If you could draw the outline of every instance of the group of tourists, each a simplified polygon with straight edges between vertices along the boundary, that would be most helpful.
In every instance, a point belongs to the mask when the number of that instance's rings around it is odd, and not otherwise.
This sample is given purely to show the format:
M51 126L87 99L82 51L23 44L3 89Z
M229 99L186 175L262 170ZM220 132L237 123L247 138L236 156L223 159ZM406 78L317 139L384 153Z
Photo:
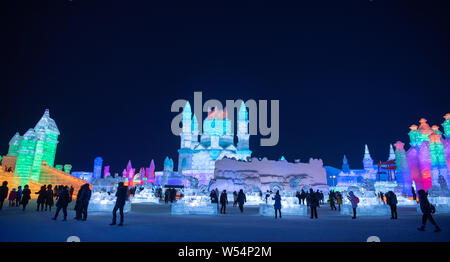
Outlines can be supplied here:
M63 213L63 221L67 221L67 208L72 199L74 188L62 185L57 186L53 189L51 184L41 186L37 193L37 211L50 211L56 199L56 211L53 220L56 220L61 210ZM24 212L29 201L32 193L28 185L14 189L9 192L8 186L8 182L4 181L0 187L0 210L2 210L5 199L9 200L9 207L17 207L21 206ZM428 200L428 193L423 190L418 190L418 200L422 214L422 225L417 229L424 232L428 220L435 228L434 232L440 232L441 230L431 215L437 210ZM306 204L310 209L310 218L318 219L317 209L323 202L323 193L318 190L315 192L311 187L309 192L301 191L296 194L299 200L299 204ZM83 221L87 220L88 207L92 192L88 183L80 187L76 199L75 207L76 215L74 219ZM116 225L117 215L118 210L120 214L120 219L119 226L123 225L124 219L124 207L130 195L130 191L121 181L117 186L116 195L116 201L113 211L112 223L109 225ZM395 220L398 218L397 211L397 195L392 191L384 193L380 192L378 196L386 204L390 206L391 214L391 219ZM226 214L226 206L229 204L227 191L223 190L219 196L219 191L216 187L210 194L211 203L220 204L220 214ZM332 190L328 193L331 210L340 210L343 202L343 197L341 193ZM246 196L242 189L239 192L233 191L233 206L238 205L241 213L244 212L244 205L246 201ZM353 213L352 219L356 219L358 205L360 200L351 190L346 197L349 201L352 207ZM273 198L274 204L275 218L282 217L281 209L282 209L280 192L278 190ZM167 189L165 192L165 198L166 202L175 200L176 193L176 189ZM268 190L265 197L266 203L272 192Z
M330 190L329 194L329 201L328 199L330 206L331 210L339 211L341 210L341 206L343 203L343 199L342 194L338 191ZM339 206L337 207L336 208L336 203Z
M23 206L22 210L25 211L26 205L27 207L29 201L31 198L31 190L30 190L28 185L25 185L23 191L21 186L18 186L17 192L15 188L11 190L11 191L8 196L8 194L9 188L7 187L8 183L7 181L4 181L0 187L0 210L2 210L3 206L5 200L8 199L9 203L9 207L18 207Z
M164 200L167 205L168 202L173 203L175 201L176 201L177 190L174 188L167 188L164 193Z
M299 202L299 204L308 205L308 199L312 200L314 197L314 200L317 200L319 205L322 204L324 204L324 195L322 191L316 190L315 192L311 187L309 191L306 191L302 189L301 192L296 191L296 197L298 198ZM266 204L267 202L267 194L266 196Z
M38 195L36 201L37 207L37 211L50 211L54 204L55 199L56 201L56 210L55 214L52 218L52 220L57 220L59 214L62 209L63 221L67 221L67 208L70 202L71 204L74 189L71 185L70 189L67 185L59 185L54 187L50 184L48 185L43 185L38 192L34 193ZM0 188L0 210L2 210L4 202L7 198L9 201L9 207L17 207L22 206L24 212L31 197L32 193L28 185L25 185L23 191L20 185L17 190L14 187L9 193L8 182L4 180ZM75 209L76 215L74 219L83 221L87 221L88 207L92 192L88 183L86 183L79 188L74 209ZM125 204L129 197L130 192L122 181L118 185L116 195L116 203L113 209L113 217L111 225L116 225L116 214L118 210L120 214L120 221L119 225L123 225L124 218L124 214L123 212Z
M220 202L220 213L222 214L226 214L226 207L229 203L228 199L228 195L226 190L223 190L219 196L219 191L217 187L216 189L212 190L210 194L211 203L219 205ZM233 206L234 208L237 204L239 207L239 209L242 214L244 211L244 205L247 200L246 201L246 196L242 189L238 192L234 191L233 194Z

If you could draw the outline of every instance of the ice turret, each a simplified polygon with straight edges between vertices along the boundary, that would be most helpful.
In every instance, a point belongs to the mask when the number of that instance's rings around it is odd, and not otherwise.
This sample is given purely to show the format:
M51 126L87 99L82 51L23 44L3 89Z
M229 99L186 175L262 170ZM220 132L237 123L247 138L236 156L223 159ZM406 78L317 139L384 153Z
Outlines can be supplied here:
M93 178L97 178L95 179L101 178L102 167L103 161L102 157L96 157L94 160L94 161Z
M411 125L410 128L410 132L408 133L410 140L410 145L413 147L415 147L419 145L419 142L420 132L417 125Z
M182 133L180 134L181 138L181 148L189 148L191 147L192 133L192 114L190 105L188 101L187 101L182 114Z
M249 133L249 129L248 112L245 104L242 100L241 106L239 110L238 117L238 133L237 131L238 140L237 149L240 151L249 151L249 137L250 137Z
M345 173L350 173L350 169L347 158L346 159L346 155L344 155L343 160L342 167L342 171Z
M430 142L429 147L430 156L431 160L431 174L432 186L436 186L440 187L440 179L444 179L448 187L450 187L450 176L445 156L444 150L444 146L441 141L441 135L434 132L429 137Z
M9 143L9 148L7 156L18 156L18 152L21 140L23 139L17 131L14 136L11 139Z
M392 144L390 144L390 149L389 156L388 160L395 160L396 157L395 154Z
M363 162L364 169L373 169L373 159L371 157L367 144L365 146L365 151L364 155Z
M408 164L408 162L404 148L404 143L403 143L399 141L395 143L396 151L395 150L396 158L396 164L397 166L396 171L396 175L397 183L402 186L402 193L406 195L411 196L412 194L411 190L410 190L412 186L412 179Z
M444 129L444 134L446 139L450 139L450 113L448 113L443 117L445 120L442 124L442 125Z
M47 108L43 115L34 128L35 132L40 135L39 136L38 140L43 141L42 161L46 161L47 165L53 167L55 159L57 146L58 142L58 136L61 134L54 120L50 116L49 110Z
M33 164L35 150L36 148L36 141L37 141L35 132L33 129L29 129L24 135L21 141L18 152L18 156L15 170L18 176L22 182L26 183L30 177L32 164Z

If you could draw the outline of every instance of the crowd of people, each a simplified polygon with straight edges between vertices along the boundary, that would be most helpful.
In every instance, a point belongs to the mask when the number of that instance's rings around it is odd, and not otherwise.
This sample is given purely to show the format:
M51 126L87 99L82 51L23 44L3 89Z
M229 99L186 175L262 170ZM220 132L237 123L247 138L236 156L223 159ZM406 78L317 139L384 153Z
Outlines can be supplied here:
M211 203L220 205L220 213L222 214L226 214L226 206L229 204L228 197L226 190L223 190L219 196L219 191L216 187L216 189L212 190L210 194ZM234 191L233 194L233 207L238 206L241 213L245 212L244 211L244 205L247 201L246 196L242 189L238 192Z
M51 211L56 199L56 212L52 219L56 220L61 210L63 213L63 221L67 221L67 208L72 199L74 188L66 185L58 185L54 187L50 184L41 187L37 193L37 207L36 211ZM9 201L8 206L12 208L21 206L24 212L30 200L32 192L27 184L23 187L13 188L9 193L8 182L4 181L0 187L0 210L2 210L5 199ZM310 219L318 219L318 214L317 210L324 202L324 193L318 190L314 191L311 187L308 192L303 190L296 193L300 205L307 205L310 210ZM136 188L127 188L122 181L117 186L116 195L116 202L112 211L113 215L111 225L116 225L117 215L118 210L120 214L120 219L119 226L123 225L124 219L124 207L131 193L133 195ZM423 190L418 190L418 200L422 214L422 225L417 229L424 232L427 221L435 226L435 232L440 232L441 230L435 221L432 215L436 210L434 206L429 202L427 193ZM91 197L92 192L88 183L80 187L76 198L75 207L76 215L74 219L83 221L87 220L89 202ZM376 195L386 204L390 206L391 214L391 219L398 220L397 207L398 202L396 194L392 191L384 193L380 192ZM216 187L210 194L211 203L220 205L220 214L226 214L226 208L229 203L227 191L223 190L219 195L219 191ZM343 197L341 192L331 190L328 194L328 200L331 210L340 210L343 203ZM233 191L233 207L238 206L241 213L244 213L244 205L246 202L246 196L242 189L239 192ZM274 204L275 218L282 218L282 213L281 196L278 190L272 198ZM349 201L352 207L353 213L352 219L356 219L357 215L357 207L360 200L351 190L346 197ZM176 201L177 190L173 188L167 188L164 193L164 199L166 203ZM267 191L265 197L266 205L273 192ZM161 195L163 190L157 189L155 193Z
M73 186L61 185L53 187L50 183L49 185L43 185L38 192L34 192L37 196L36 203L37 207L36 212L51 211L51 210L56 200L56 210L55 215L51 218L56 221L62 209L63 217L63 221L67 221L67 206L72 202L74 190ZM2 210L5 199L6 200L10 201L8 206L13 208L22 206L24 212L31 198L32 193L27 184L23 188L20 186L9 191L8 185L8 181L4 181L0 187L0 210ZM88 207L92 192L88 183L86 183L79 188L74 207L76 215L74 219L82 221L87 221ZM129 198L130 192L126 186L122 182L118 184L116 195L116 202L113 211L113 217L111 225L116 225L116 214L119 209L120 212L120 221L119 225L123 225L124 217L123 211L126 201Z

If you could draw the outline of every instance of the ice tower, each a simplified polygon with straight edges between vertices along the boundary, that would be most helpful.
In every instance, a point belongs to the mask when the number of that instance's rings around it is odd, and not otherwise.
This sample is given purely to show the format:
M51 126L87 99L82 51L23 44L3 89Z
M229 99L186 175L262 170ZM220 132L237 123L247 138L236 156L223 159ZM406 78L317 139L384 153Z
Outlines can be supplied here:
M373 159L372 159L370 154L369 151L367 144L365 146L365 151L364 155L363 162L364 169L373 169L373 165L374 165Z
M16 157L18 156L18 152L21 140L23 139L17 131L14 136L12 138L9 143L9 148L7 156L11 156Z
M53 167L54 165L55 158L58 141L58 137L60 134L55 122L50 116L48 108L46 109L44 114L37 124L34 128L35 132L40 132L45 135L39 136L44 140L43 143L42 160L45 161L47 165Z
M18 132L13 138L10 143L10 147L9 154L14 154L17 141L20 141L17 153L17 158L16 171L19 177L24 180L31 178L38 182L41 170L41 166L43 162L47 165L53 167L56 153L56 149L58 142L59 131L54 120L50 118L49 110L47 108L42 117L33 129L29 129L22 138L18 137Z
M431 127L424 118L420 119L420 123L419 126L411 124L409 134L411 148L406 153L406 161L409 169L407 173L405 173L403 177L408 176L412 183L413 180L416 185L418 190L422 189L427 190L433 187L433 191L437 191L441 190L442 186L446 184L446 188L450 186L450 176L449 172L450 160L450 140L448 139L450 124L450 114L446 114L444 117L445 121L442 125L444 129L444 134L440 131L438 126L434 125ZM436 192L436 194L441 194L442 193ZM399 166L396 168L399 170ZM408 186L410 189L411 185Z
M238 141L237 148L240 153L245 154L251 154L251 152L249 149L249 127L248 112L247 110L244 102L242 102L241 105L238 116L238 133L237 131Z
M442 124L442 125L444 129L444 134L446 139L450 139L450 113L449 113L444 116L445 121Z
M404 147L404 143L403 143L399 141L395 144L396 149L395 153L396 157L395 156L397 168L396 169L396 175L397 183L402 186L402 193L406 195L411 196L412 194L411 188L412 186L411 177L409 168Z
M350 173L350 169L347 158L346 159L346 155L344 155L343 160L342 167L342 171L345 173Z
M36 143L36 137L35 133L33 129L29 129L24 135L21 141L18 152L18 156L15 171L20 180L26 182L30 177L31 170L34 158Z

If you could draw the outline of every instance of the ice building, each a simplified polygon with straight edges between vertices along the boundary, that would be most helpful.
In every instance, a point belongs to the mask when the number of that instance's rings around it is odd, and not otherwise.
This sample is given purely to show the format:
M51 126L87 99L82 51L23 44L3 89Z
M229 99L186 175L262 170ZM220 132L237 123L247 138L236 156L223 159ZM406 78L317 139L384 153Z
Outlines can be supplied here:
M243 189L247 192L265 192L268 190L286 192L294 192L311 187L324 191L328 191L326 172L321 159L311 159L306 163L302 163L298 161L291 163L284 159L274 160L252 158L247 161L226 158L216 161L214 178L211 182L210 189L218 188L221 190L225 189L230 192Z
M38 187L41 184L58 184L73 185L77 190L84 182L72 176L68 173L62 171L62 164L60 169L55 168L55 159L57 146L59 142L58 139L60 132L55 122L50 116L49 110L47 108L43 115L37 123L34 128L31 128L22 136L17 132L12 138L9 143L9 147L7 155L2 158L2 174L0 174L0 180L4 180L8 181L11 189L20 185L29 184L33 192L34 186ZM65 165L65 171L70 171L72 165ZM5 167L8 171L10 167L13 173L4 172ZM32 193L32 197L36 196Z
M188 101L183 109L182 118L182 128L180 149L178 151L179 155L178 162L178 175L188 176L197 179L200 185L205 184L207 185L214 176L215 162L225 157L229 158L233 158L245 161L251 156L251 152L249 148L249 126L248 113L245 105L243 101L238 112L237 137L237 144L234 143L235 135L232 131L232 124L231 120L227 118L226 110L223 111L215 109L208 112L208 116L203 122L203 133L199 135L198 121L195 115L192 114L191 108Z
M360 183L364 180L376 181L377 178L378 168L377 164L374 164L374 161L371 156L367 145L365 145L364 154L362 161L363 169L351 169L347 159L344 154L343 161L341 170L336 176L336 182L334 186L339 189L339 188L343 189L354 184Z
M416 190L422 189L433 191L440 195L448 195L448 188L450 185L450 176L449 172L450 164L450 114L445 114L443 124L444 132L440 131L437 125L430 126L424 118L420 119L419 125L412 125L408 134L410 139L410 147L407 151L404 147L406 145L400 141L395 144L396 148L397 170L397 176L401 183L405 194L411 195L411 189L414 183Z
M349 186L358 185L356 184L363 185L368 190L375 190L374 186L376 183L380 184L380 182L392 182L390 187L397 187L393 184L396 180L395 170L391 171L394 173L388 175L388 172L384 169L382 164L387 163L394 164L395 162L396 156L392 145L390 145L389 154L387 160L383 162L375 162L370 154L369 147L365 144L364 153L362 160L362 169L352 169L349 164L346 156L344 155L341 168L326 166L328 185L338 190L346 190Z

